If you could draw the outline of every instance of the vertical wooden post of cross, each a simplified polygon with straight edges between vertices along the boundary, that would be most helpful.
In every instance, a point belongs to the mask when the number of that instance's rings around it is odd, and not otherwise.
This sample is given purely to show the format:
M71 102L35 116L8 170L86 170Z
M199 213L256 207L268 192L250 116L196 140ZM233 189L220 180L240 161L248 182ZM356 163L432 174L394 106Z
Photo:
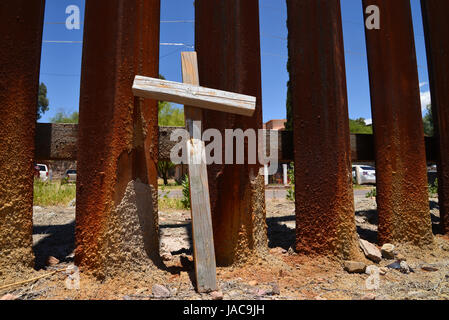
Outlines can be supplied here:
M208 292L217 290L216 270L215 251L214 247L212 223L208 181L206 159L205 145L201 138L201 132L202 110L196 107L184 106L186 128L190 134L191 139L187 143L187 156L189 171L191 213L192 215L192 229L193 247L196 278L197 292ZM189 84L199 86L199 78L196 52L181 52L183 82Z

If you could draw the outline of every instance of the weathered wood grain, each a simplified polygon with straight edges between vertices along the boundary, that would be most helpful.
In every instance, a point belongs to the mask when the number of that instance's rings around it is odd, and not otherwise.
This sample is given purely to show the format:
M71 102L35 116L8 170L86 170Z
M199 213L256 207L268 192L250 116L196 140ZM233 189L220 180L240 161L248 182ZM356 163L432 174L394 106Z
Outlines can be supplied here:
M183 82L187 84L199 85L199 78L198 71L197 56L196 52L181 52ZM186 128L190 134L191 137L195 137L194 134L193 121L202 121L202 109L186 105L184 107L184 112L186 123ZM202 128L195 128L200 133Z
M140 76L136 76L134 81L133 88L134 95L139 97L171 102L207 109L246 116L251 116L255 113L256 98L250 96L234 93L202 87L195 85L180 83L158 79Z
M190 133L192 139L187 142L187 147L190 189L190 196L192 220L193 247L196 276L197 292L208 292L217 290L216 269L215 251L214 244L210 202L206 160L205 143L201 140L201 128L202 114L201 109L186 105L184 108L186 128ZM199 85L199 78L196 52L185 52L181 53L182 63L183 82L194 85Z
M190 186L190 193L192 220L192 232L197 288L198 292L208 292L217 290L215 251L214 244L209 193L206 160L204 141L195 139L190 139L187 144L189 178Z

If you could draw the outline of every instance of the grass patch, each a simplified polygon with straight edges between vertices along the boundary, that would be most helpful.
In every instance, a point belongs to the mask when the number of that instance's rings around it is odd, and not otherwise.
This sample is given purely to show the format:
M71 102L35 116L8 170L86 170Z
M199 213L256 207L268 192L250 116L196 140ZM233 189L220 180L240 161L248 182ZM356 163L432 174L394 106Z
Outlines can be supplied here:
M353 189L356 190L364 190L372 188L370 187L372 186L363 185L353 184Z
M166 210L170 209L179 210L185 210L184 203L183 205L182 199L172 198L160 198L158 202L158 209L161 210Z
M61 181L53 182L43 182L39 179L35 179L34 184L34 194L33 201L35 206L67 206L72 200L76 198L76 184L61 184Z
M373 189L364 196L367 198L376 198L377 196L377 188L375 188Z
M166 186L162 184L157 186L159 187L158 188L164 191L177 190L183 189L181 185L170 185Z

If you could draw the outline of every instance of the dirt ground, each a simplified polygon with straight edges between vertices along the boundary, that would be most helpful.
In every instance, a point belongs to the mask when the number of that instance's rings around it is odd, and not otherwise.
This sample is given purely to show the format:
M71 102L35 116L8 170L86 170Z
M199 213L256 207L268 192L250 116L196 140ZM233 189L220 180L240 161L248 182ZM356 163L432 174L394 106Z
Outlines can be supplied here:
M397 246L397 252L402 255L413 272L406 274L398 270L387 268L385 275L380 275L378 289L368 291L366 283L369 274L350 274L343 270L342 262L330 257L308 257L296 254L290 249L295 237L294 203L286 200L267 200L267 219L270 253L261 260L230 268L217 268L219 287L225 300L278 300L293 299L332 300L389 299L449 299L449 239L439 235L439 215L437 199L431 199L430 204L435 240L433 246L423 249L407 246ZM210 294L197 294L194 289L194 267L192 261L190 211L169 211L160 213L161 253L165 261L166 269L151 274L129 274L124 277L99 282L86 273L80 273L79 289L76 281L79 275L73 265L75 207L63 207L44 208L34 207L34 250L36 257L36 269L15 275L0 274L0 288L6 285L38 277L44 277L28 283L0 289L0 297L10 293L13 298L28 300L59 299L63 300L82 299L145 300L152 299L185 300L212 299ZM357 228L360 238L376 243L377 231L377 217L375 200L355 197ZM168 293L162 298L153 292L153 285L163 285ZM60 262L49 267L47 261L49 256L56 257ZM384 267L396 261L383 259L377 266ZM366 260L366 265L376 265Z

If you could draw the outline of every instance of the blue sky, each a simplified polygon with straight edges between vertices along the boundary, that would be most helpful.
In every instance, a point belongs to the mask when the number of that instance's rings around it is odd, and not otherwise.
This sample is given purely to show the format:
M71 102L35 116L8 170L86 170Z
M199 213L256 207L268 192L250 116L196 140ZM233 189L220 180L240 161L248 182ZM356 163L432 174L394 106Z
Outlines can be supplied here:
M68 5L76 5L80 7L82 23L84 19L84 0L46 0L46 4L40 81L47 85L50 102L50 109L43 117L40 122L48 122L58 112L71 113L78 110L83 32L81 24L81 30L67 30L64 23L68 15L65 12ZM264 121L285 118L286 84L289 77L286 70L287 54L286 0L260 0L260 14L263 108ZM346 70L348 89L349 113L351 118L371 118L368 74L367 67L363 16L361 0L341 0L346 60ZM180 59L180 52L193 50L194 38L194 13L193 0L161 0L161 21L160 73L169 80L182 81ZM430 104L426 56L420 5L419 0L411 0L413 13L417 56L423 106ZM48 41L74 41L71 43L56 43ZM99 25L104 31L108 33L108 27ZM166 45L175 43L187 46Z

